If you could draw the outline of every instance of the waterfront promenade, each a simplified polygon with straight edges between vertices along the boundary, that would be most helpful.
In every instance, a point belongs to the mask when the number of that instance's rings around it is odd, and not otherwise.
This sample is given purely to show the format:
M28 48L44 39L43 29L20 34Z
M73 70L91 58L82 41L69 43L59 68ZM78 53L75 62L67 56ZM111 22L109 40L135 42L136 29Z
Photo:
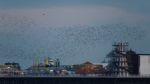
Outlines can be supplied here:
M31 77L27 76L21 77L21 76L19 77L15 76L17 77L13 76L15 77L0 77L0 84L150 84L150 77L146 76L137 76L123 77L105 76L95 77L97 76L93 77L95 76L92 77L88 76L63 76L65 77L59 76L40 76L42 77L31 76L33 77L29 76Z

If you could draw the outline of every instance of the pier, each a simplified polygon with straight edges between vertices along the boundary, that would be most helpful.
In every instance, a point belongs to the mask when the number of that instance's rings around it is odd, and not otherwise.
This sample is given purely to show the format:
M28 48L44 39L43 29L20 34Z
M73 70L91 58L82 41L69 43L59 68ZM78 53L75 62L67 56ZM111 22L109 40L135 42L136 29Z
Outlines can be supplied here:
M0 84L150 84L150 77L0 77Z

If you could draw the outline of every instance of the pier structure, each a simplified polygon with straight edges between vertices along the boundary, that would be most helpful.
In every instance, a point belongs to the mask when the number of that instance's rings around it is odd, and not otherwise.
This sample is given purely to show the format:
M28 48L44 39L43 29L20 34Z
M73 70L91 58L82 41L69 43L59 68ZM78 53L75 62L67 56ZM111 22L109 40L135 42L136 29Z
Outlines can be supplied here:
M128 44L126 41L125 43L119 42L120 43L116 43L112 46L114 46L113 50L107 55L108 60L109 58L108 62L107 71L108 69L107 74L112 75L113 75L117 76L115 75L120 76L127 76L129 74L128 71L127 55L126 53L128 50Z

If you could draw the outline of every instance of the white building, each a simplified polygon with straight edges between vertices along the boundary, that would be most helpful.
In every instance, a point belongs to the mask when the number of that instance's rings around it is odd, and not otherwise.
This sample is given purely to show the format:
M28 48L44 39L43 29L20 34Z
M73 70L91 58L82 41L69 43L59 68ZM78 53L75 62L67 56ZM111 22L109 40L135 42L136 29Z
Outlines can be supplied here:
M140 67L139 72L140 70L140 75L150 75L150 54L139 54L140 58Z

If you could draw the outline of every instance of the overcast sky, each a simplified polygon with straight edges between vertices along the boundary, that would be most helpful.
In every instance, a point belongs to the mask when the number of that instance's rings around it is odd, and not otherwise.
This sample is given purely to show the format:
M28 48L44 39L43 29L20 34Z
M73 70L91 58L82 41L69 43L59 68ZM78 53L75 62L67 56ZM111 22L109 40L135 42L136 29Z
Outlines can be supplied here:
M1 63L12 61L18 62L25 67L30 66L35 58L36 59L43 60L43 58L48 56L52 58L59 58L62 64L75 64L82 63L86 61L90 61L94 63L100 63L109 52L111 51L113 42L125 41L129 42L130 47L138 53L150 53L149 45L150 41L150 35L149 37L150 29L150 0L0 0L0 52L1 60L0 58Z

